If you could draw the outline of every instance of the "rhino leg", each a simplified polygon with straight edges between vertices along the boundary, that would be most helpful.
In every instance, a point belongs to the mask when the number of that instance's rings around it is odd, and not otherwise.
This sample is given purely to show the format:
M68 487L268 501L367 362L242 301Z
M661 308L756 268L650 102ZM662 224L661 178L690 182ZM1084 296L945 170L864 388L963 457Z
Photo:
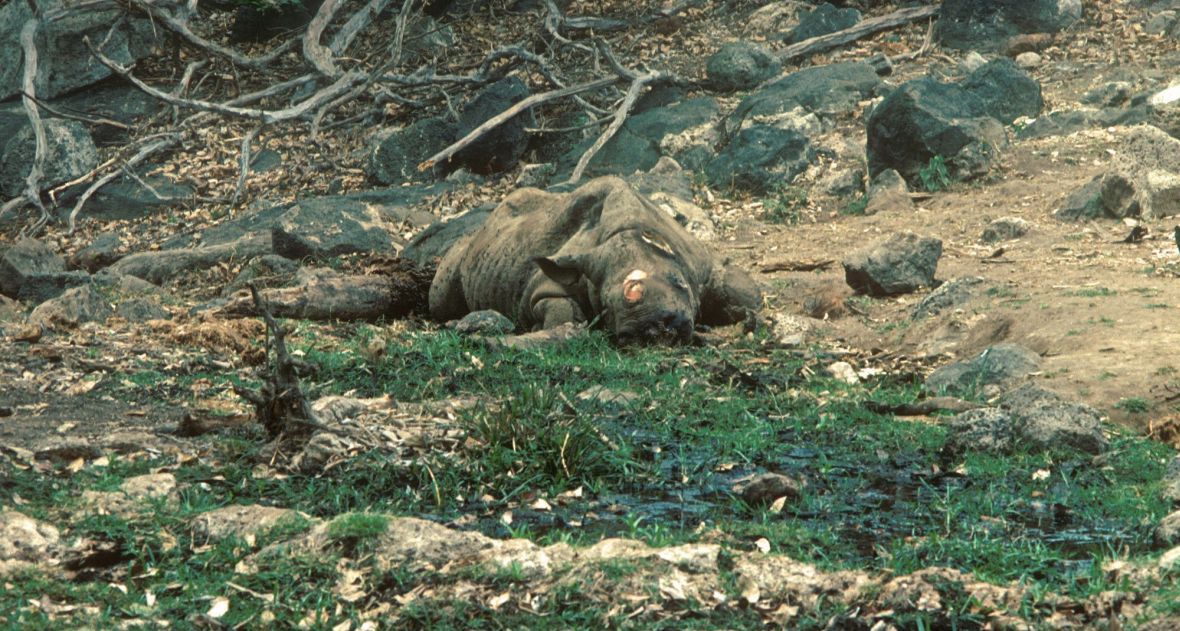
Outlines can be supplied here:
M463 317L470 312L464 292L458 266L455 260L448 257L439 267L430 285L428 298L430 314L433 319L440 322L445 322Z
M699 322L706 325L719 326L736 323L744 320L748 312L758 310L762 305L762 296L757 284L745 271L725 263L718 263L713 269L708 281L702 290Z
M539 300L533 307L534 319L542 329L549 329L567 323L581 323L587 321L587 317L575 299L567 297L551 297Z

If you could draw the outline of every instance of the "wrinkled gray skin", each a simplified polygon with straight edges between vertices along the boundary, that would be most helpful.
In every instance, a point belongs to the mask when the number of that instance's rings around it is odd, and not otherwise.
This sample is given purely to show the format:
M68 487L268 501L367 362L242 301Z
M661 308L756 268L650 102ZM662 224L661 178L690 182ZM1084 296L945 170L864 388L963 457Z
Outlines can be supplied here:
M674 220L616 176L594 179L571 193L558 195L526 187L510 194L479 229L457 242L442 259L430 288L429 303L432 317L445 322L479 309L494 309L510 317L521 331L549 328L568 322L598 322L620 342L676 343L690 340L696 324L721 325L736 322L761 305L761 295L754 281L744 272L722 262Z

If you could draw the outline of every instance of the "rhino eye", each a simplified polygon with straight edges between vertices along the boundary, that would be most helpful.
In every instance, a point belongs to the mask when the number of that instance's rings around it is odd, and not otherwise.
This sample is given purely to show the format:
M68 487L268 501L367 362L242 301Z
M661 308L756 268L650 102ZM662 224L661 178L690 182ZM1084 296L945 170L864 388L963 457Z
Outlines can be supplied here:
M668 280L669 284L676 288L680 290L688 290L688 286L684 280L678 276L673 275L669 275Z

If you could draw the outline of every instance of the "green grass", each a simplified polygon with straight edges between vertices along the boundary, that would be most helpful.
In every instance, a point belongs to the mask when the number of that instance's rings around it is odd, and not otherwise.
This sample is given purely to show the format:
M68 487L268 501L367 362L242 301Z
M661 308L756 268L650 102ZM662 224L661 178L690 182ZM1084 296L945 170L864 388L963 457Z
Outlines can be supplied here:
M453 421L464 437L456 449L423 449L404 459L366 451L319 474L258 475L264 439L253 429L220 435L197 460L111 458L109 465L75 472L11 468L0 471L0 502L65 527L68 535L106 542L118 553L116 564L78 579L24 578L0 593L0 625L45 629L56 623L27 602L44 597L98 608L83 618L102 628L136 617L185 620L207 612L211 598L229 596L234 604L221 623L250 626L264 615L280 626L296 626L311 611L323 611L325 629L350 620L357 626L367 602L343 603L331 591L346 563L368 564L393 514L424 517L492 535L582 546L620 535L660 546L706 540L739 550L764 537L776 553L828 569L858 569L904 573L936 565L962 569L988 582L1025 584L1037 594L1063 593L1080 599L1114 587L1095 569L1110 558L1151 558L1151 527L1171 508L1159 498L1160 478L1173 450L1117 429L1102 460L1072 451L943 454L946 429L936 422L907 421L869 411L865 402L900 403L919 397L919 380L898 372L853 387L823 376L830 361L819 348L805 353L767 346L756 336L724 348L616 348L600 333L543 351L494 350L449 332L395 332L367 324L331 336L300 326L291 341L314 370L306 385L313 394L384 395L399 401L426 401L462 395L482 400ZM399 610L400 621L413 628L642 626L657 619L606 610L575 586L562 584L537 598L539 615L510 607L495 610L477 602L424 597ZM253 575L234 572L238 561L266 545L303 534L311 523L298 517L271 529L252 541L199 542L189 526L193 515L226 505L255 503L294 508L327 522L328 550L279 556ZM80 516L79 499L84 490L117 490L124 479L166 467L182 485L179 503L154 503L139 517ZM806 482L800 498L777 511L747 504L730 491L738 477L773 470ZM971 625L977 613L951 584L944 612L899 612L895 623L907 628ZM687 604L693 613L677 622L702 628L755 628L763 622L756 609ZM422 585L443 585L458 578L404 568L387 570L372 579L373 597L390 601ZM518 589L526 578L522 567L460 576L500 590ZM595 385L635 394L625 407L579 400L577 395ZM599 568L597 581L625 582L643 567L616 560ZM821 628L841 609L829 604L800 615L796 628ZM525 510L536 497L556 505L549 513ZM226 586L230 583L274 598L269 603ZM362 353L378 337L385 340L384 354ZM560 504L555 497L580 490L581 498ZM142 379L160 388L161 380L144 367ZM1031 600L1027 614L1036 620L1039 600ZM1134 413L1135 397L1119 405Z
M927 164L919 170L918 177L922 190L929 192L937 192L948 188L953 181L951 177L944 156L937 155L930 158Z
M802 210L807 206L809 199L806 191L803 187L790 185L778 187L762 200L762 216L764 220L770 223L789 225L796 225L802 220Z

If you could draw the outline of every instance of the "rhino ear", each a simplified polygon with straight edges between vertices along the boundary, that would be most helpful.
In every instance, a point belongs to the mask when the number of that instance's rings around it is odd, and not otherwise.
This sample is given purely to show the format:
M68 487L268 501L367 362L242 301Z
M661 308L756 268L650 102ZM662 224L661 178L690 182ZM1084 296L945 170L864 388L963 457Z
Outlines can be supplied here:
M578 282L582 276L580 257L570 256L562 256L557 258L537 257L531 259L548 278L564 286L569 286Z

